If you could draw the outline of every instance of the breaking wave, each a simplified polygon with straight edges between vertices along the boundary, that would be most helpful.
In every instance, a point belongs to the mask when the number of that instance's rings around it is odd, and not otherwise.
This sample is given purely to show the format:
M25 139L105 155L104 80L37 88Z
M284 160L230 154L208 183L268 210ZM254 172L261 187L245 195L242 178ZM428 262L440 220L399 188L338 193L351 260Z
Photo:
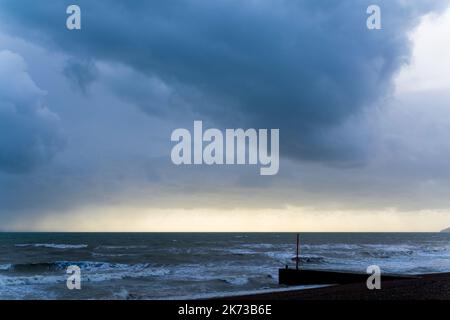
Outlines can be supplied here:
M15 271L14 275L0 275L0 285L23 285L46 284L51 284L66 281L67 277L64 271L68 266L76 265L83 271L82 275L83 281L96 282L132 278L139 278L168 275L169 271L163 268L157 268L145 263L133 264L134 265L114 263L86 261L82 262L60 261L51 263L35 263L6 265L2 265L2 270L9 271ZM50 274L42 274L42 272L54 272ZM34 273L34 275L22 275L27 273Z
M0 271L5 271L12 270L10 269L14 266L11 264L0 264Z
M25 243L27 244L16 244L15 247L40 247L58 249L77 249L86 248L89 246L86 244L64 244L44 243L37 243L31 244Z
M75 265L79 267L81 270L89 272L100 272L120 270L129 270L144 269L150 267L150 264L146 263L142 263L131 265L127 264L115 263L102 262L88 261L58 261L54 262L32 263L1 265L9 267L1 270L11 270L23 272L46 271L54 271L63 270L67 269L67 267Z

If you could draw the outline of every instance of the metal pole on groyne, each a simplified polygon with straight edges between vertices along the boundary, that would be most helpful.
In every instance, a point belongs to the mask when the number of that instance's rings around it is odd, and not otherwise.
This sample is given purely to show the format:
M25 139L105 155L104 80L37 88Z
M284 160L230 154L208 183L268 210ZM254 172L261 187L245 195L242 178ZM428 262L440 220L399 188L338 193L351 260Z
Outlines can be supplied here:
M296 240L297 238L296 245L296 270L300 269L299 268L299 235L297 232Z

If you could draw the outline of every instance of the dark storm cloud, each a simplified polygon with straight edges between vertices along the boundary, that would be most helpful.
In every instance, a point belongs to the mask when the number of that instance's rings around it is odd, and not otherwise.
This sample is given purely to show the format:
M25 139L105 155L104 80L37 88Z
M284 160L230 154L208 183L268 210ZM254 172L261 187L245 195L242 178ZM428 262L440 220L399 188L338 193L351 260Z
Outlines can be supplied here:
M89 86L96 80L98 72L95 65L93 61L88 60L84 60L70 59L66 64L64 68L63 73L72 83L75 87L81 90L85 95Z
M374 1L270 1L203 1L187 0L156 2L144 1L76 1L82 10L82 31L69 31L65 29L65 9L69 1L21 1L5 0L0 4L0 8L11 29L21 29L23 35L41 35L41 40L79 58L119 62L129 66L151 78L159 79L173 88L189 88L198 94L192 104L193 111L226 127L254 127L281 128L281 153L294 158L345 164L363 160L367 144L362 133L336 130L350 117L375 104L389 93L392 86L392 77L409 58L410 46L407 36L420 16L435 8L437 3L443 5L443 1L376 1L382 8L382 31L369 31L366 27L366 8ZM148 102L148 113L159 114L153 103ZM160 108L172 108L174 115L177 111L176 103L168 106L164 103ZM135 96L141 92L124 93L125 97ZM145 110L146 101L140 101L141 107ZM75 73L77 80L85 77Z
M22 57L9 51L0 51L0 171L11 173L20 173L29 172L37 166L46 162L52 158L56 152L62 148L63 144L57 115L51 112L43 103L45 93L33 81L26 70L26 65Z

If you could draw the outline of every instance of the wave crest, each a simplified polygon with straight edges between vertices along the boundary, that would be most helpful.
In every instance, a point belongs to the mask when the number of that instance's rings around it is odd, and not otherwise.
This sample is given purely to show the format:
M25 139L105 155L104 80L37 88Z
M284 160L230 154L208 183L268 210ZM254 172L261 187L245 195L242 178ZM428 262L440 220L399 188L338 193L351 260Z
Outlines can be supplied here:
M65 244L45 243L32 243L30 244L26 243L24 244L15 244L15 247L40 247L56 249L77 249L86 248L89 246L86 244Z

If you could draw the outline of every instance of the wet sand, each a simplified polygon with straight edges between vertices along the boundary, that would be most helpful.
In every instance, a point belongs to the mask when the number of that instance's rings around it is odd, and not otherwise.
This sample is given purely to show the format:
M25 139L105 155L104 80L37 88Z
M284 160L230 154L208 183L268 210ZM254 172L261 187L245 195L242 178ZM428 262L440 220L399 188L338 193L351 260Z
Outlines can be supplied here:
M360 283L341 285L337 285L321 288L303 290L278 292L229 297L219 299L258 300L450 300L450 273L440 273L438 274L432 274L422 275L415 279L411 279L387 281L381 280L381 290L368 290L365 283Z

